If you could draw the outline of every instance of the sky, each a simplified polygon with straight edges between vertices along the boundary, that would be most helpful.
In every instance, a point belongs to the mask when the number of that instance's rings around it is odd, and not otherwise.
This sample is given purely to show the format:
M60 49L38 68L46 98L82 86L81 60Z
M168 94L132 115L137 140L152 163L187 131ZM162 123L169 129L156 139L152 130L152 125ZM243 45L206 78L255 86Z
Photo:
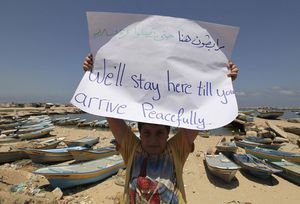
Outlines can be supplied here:
M300 32L300 1L294 0L283 1L279 0L268 1L254 0L249 1L233 0L209 0L205 1L199 0L100 0L27 0L23 1L11 0L0 0L0 103L9 102L21 103L36 102L69 103L83 75L82 64L84 58L90 49L89 44L86 11L130 13L179 17L239 27L240 31L234 47L231 59L240 69L238 78L233 83L239 107L268 106L280 107L295 106L300 107L300 70L299 63L300 57L299 44Z

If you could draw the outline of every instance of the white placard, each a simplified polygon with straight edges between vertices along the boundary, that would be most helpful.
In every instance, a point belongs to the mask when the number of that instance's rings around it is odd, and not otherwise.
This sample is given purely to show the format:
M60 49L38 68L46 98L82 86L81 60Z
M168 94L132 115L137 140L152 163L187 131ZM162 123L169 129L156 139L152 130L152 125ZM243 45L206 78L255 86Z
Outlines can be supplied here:
M206 130L221 127L231 122L237 116L238 108L231 80L227 75L228 71L226 65L230 56L239 29L235 27L171 17L115 13L87 12L89 31L90 45L94 58L94 68L92 72L86 72L77 89L71 101L76 106L84 111L95 115L125 119L192 129Z

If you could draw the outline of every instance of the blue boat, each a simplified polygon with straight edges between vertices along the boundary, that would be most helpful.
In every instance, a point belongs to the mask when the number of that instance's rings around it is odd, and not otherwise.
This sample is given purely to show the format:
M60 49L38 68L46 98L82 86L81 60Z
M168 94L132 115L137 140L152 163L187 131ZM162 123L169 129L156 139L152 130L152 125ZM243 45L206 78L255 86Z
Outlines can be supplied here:
M265 179L270 177L273 173L279 173L283 171L275 168L274 168L268 164L264 161L255 157L255 156L248 154L234 154L233 157L235 162L240 166L241 166L241 169L244 170L257 177Z
M125 167L123 159L120 155L113 155L113 156L82 163L71 165L57 166L53 166L39 169L33 172L35 174L40 174L46 177L49 182L54 188L58 187L62 189L68 188L80 185L92 183L105 179L118 172L118 170Z
M242 140L238 141L235 141L235 142L238 147L245 148L252 148L259 147L264 148L277 150L282 146L284 145L280 144L276 144L278 143L270 144L264 144L250 141L246 140Z
M256 147L257 148L250 149L246 148L245 150L246 152L255 156L262 159L266 159L270 161L281 161L282 159L295 163L300 163L300 153L296 153L280 151L276 150L262 148Z
M279 173L278 174L278 175L298 185L300 185L300 165L283 160L282 161L276 162L270 162L270 164L276 168L280 169L283 171Z

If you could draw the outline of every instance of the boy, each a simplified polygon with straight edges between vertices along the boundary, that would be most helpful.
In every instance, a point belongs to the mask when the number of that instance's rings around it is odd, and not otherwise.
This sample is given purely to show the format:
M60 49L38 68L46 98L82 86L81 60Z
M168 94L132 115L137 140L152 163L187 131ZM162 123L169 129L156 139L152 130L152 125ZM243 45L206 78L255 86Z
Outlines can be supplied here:
M182 176L183 171L183 167L188 156L194 149L194 141L197 135L198 131L188 129L180 128L176 135L168 140L170 130L169 126L145 123L138 122L138 127L140 134L140 139L138 139L122 119L111 118L107 118L111 130L117 142L117 147L123 158L126 166L126 176L123 200L124 203L148 203L152 204L161 203L186 203L186 198ZM83 67L85 71L91 70L93 66L93 59L91 54L85 58ZM230 72L228 76L234 80L237 77L238 69L231 61L228 65Z

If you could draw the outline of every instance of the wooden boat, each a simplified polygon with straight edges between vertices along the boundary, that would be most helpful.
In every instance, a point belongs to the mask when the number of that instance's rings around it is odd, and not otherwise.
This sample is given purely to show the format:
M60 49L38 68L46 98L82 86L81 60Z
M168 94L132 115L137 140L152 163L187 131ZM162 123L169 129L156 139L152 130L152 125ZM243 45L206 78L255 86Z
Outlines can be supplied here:
M50 127L48 127L43 129L32 132L20 134L18 134L18 138L23 139L21 140L29 139L40 138L49 134L54 128L54 126Z
M238 148L238 147L235 143L234 141L226 141L226 138L225 137L223 138L217 143L216 147L217 151L222 152L224 154L236 153L236 152Z
M276 168L282 170L282 172L278 173L278 175L298 185L300 185L300 165L286 161L287 160L281 160L283 161L273 162L269 162L269 164L270 164Z
M105 128L109 128L109 124L108 124L107 120L100 120L102 121L98 121L91 125L91 127L96 127Z
M118 172L118 170L125 167L124 162L121 156L117 155L113 155L113 156L82 163L71 165L57 166L53 166L39 169L32 172L35 174L40 174L46 177L49 182L54 188L58 187L62 189L68 188L79 185L93 183L104 179Z
M205 160L209 171L214 175L220 178L225 181L225 182L230 183L233 178L234 178L236 173L240 168L240 167L231 161L225 156L221 153L220 153L216 155L205 155Z
M24 152L24 148L18 148L11 145L4 145L1 147L5 146L7 147L7 151L3 152L0 152L0 163L10 162L22 159L29 158L29 156ZM41 142L27 142L27 144L25 144L25 147L33 147L37 149L50 149L58 147L56 146L65 138L59 138L57 139L52 139Z
M63 142L69 147L78 146L82 146L91 147L95 144L99 142L99 137L91 136L87 136L74 140L67 140Z
M235 141L235 142L238 147L245 148L253 148L258 147L277 150L283 145L281 144L275 143L269 144L265 144L254 142L253 142L246 140L241 140L239 141Z
M80 150L84 150L88 148L84 147L78 146L76 147L72 147L57 149L46 149L48 150L42 149L44 150L36 149L26 149L24 150L25 152L31 159L34 163L56 163L61 162L68 161L73 159L72 155L67 151L70 150L75 149Z
M266 144L270 144L272 143L272 139L270 138L262 138L254 136L247 136L246 138L245 136L245 140L258 143Z
M262 148L256 147L257 148L250 149L246 148L245 150L246 152L255 156L262 159L266 159L270 161L280 161L283 159L295 163L300 163L300 154L298 153L294 153L281 151L269 149Z
M292 133L297 135L300 136L300 127L290 126L292 127L284 127L284 129L283 127L284 131Z
M258 112L257 118L258 117L266 119L276 119L284 114L284 111L276 110L271 110L264 109L256 111Z
M68 151L73 157L76 162L88 161L98 159L105 157L107 157L113 155L118 154L118 151L117 151L115 146L113 145L114 146L109 146L96 149L92 150L88 149L89 150L68 150Z
M98 123L98 120L94 120L92 121L88 121L80 122L76 125L79 127L93 127L93 126L97 121Z
M265 179L269 177L274 173L278 173L283 171L275 168L274 168L266 163L266 162L250 154L234 154L233 157L235 162L240 166L241 166L241 169L244 170L257 177Z
M68 125L77 125L81 120L82 122L84 121L79 118L73 118L71 119L61 120L56 122L56 125L63 125L61 126Z
M247 109L245 110L240 110L237 112L243 114L247 115L251 115L255 113L255 110L251 109Z

